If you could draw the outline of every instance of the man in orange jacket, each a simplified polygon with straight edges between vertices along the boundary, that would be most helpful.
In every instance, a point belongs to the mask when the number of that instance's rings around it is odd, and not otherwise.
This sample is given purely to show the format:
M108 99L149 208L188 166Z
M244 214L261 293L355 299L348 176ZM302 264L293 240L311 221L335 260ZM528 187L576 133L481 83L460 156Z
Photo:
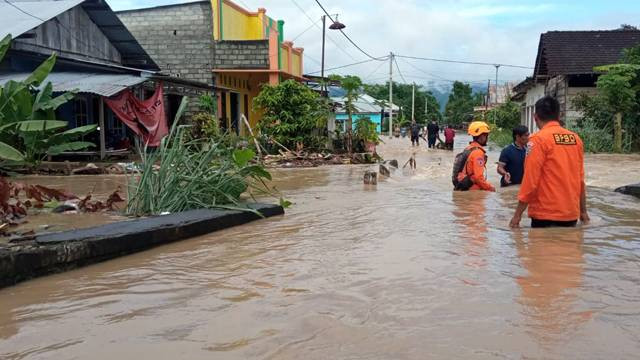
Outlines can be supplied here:
M532 220L532 227L574 227L579 219L586 224L590 220L586 206L586 192L584 180L584 161L583 144L578 135L562 127L559 121L559 104L557 100L549 96L545 96L536 102L534 118L540 131L530 137L527 147L524 176L518 197L519 203L514 215L510 223L510 227L518 227L523 213L528 208L529 216Z
M481 121L475 121L470 124L468 130L469 135L473 136L473 140L464 151L470 151L466 162L462 171L458 175L458 181L464 183L466 176L470 179L473 185L467 190L476 190L495 191L495 189L486 179L486 169L487 157L484 148L487 144L490 131L489 125Z

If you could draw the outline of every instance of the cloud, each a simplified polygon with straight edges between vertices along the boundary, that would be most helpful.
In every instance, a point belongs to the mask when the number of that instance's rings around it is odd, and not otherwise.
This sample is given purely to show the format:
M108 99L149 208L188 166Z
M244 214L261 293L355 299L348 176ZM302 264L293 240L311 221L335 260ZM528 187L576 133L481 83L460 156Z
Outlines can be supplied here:
M501 6L491 6L487 5L470 7L463 9L459 12L460 16L469 18L480 17L488 17L500 15L516 15L527 14L540 13L552 10L555 6L552 4L538 4L536 5L523 5Z
M400 0L396 1L380 0L321 0L328 13L340 13L340 21L346 24L345 32L358 44L373 56L386 56L391 51L398 54L426 57L533 66L540 34L546 31L560 29L611 29L624 22L634 24L640 16L640 5L635 2L603 6L600 2L592 0L558 4L540 3L533 0ZM285 38L292 39L301 34L295 44L305 48L305 72L320 70L321 46L321 30L315 27L308 30L313 21L318 22L323 13L314 0L235 0L241 5L255 11L259 7L266 7L268 16L285 21ZM403 59L398 59L399 68L408 82L447 84L443 79L486 83L488 79L495 80L495 68L491 66L466 65ZM326 69L368 59L352 46L339 32L327 30L326 57ZM373 61L360 65L326 72L330 73L353 74L363 77L365 81L383 82L389 74L389 63ZM530 75L532 70L501 67L498 79L516 81ZM137 7L152 6L171 2L171 0L152 1L148 0L116 0L122 4L133 4ZM399 79L396 68L394 79ZM117 2L110 0L112 7ZM567 18L567 13L576 14Z

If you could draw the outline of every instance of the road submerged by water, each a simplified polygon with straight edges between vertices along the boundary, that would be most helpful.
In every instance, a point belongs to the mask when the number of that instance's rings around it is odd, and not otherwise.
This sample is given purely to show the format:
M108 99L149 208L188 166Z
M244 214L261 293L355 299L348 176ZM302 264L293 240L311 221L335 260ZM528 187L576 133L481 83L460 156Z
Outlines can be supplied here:
M373 188L362 184L363 172L371 166L339 166L274 171L275 184L294 204L284 217L269 219L64 273L33 280L0 291L0 359L119 359L139 358L172 359L298 359L553 358L636 358L640 347L640 200L611 192L612 188L639 180L640 156L587 155L588 200L593 223L574 229L509 230L508 223L515 206L517 189L512 188L492 193L451 193L450 175L453 152L427 151L424 147L417 150L417 171L399 170ZM386 159L397 158L402 166L412 152L408 140L386 140L379 150ZM498 178L492 165L489 179L495 184ZM497 152L489 151L491 165L497 160ZM456 147L465 146L462 137Z

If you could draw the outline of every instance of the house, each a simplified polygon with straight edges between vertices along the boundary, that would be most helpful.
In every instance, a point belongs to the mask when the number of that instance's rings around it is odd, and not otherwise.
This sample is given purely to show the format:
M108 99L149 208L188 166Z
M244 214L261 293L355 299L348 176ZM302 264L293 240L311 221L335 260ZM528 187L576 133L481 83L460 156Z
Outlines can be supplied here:
M358 120L364 118L369 118L376 126L377 132L382 133L383 119L386 125L388 122L389 109L385 106L386 102L381 102L366 94L360 94L353 104L355 111L352 115L353 124L354 128ZM332 87L328 87L332 102L336 104L335 118L336 124L340 127L342 132L346 131L346 120L348 120L348 114L346 110L346 93L340 88L335 89ZM392 105L394 117L396 119L400 109L396 104Z
M574 108L573 101L579 93L593 94L597 93L596 84L598 74L594 71L594 67L618 62L623 54L623 50L640 44L640 31L632 29L619 29L617 30L591 31L551 31L541 35L533 75L514 87L514 99L522 102L522 123L533 128L533 106L540 97L547 95L555 96L560 104L560 119L566 123L571 124L581 117L581 113Z
M55 51L58 56L56 64L47 80L52 83L54 93L73 91L77 94L74 99L58 108L57 113L58 118L69 122L71 128L95 123L99 125L99 132L88 136L89 140L99 145L99 154L102 159L110 152L117 152L122 144L131 144L124 139L135 138L132 131L114 113L104 101L130 88L142 100L155 93L157 84L163 84L164 94L162 101L166 115L175 114L182 96L188 93L197 94L207 90L206 85L173 78L158 73L159 67L146 52L122 23L106 2L99 0L47 0L21 1L0 2L0 39L9 34L13 37L11 48L0 66L0 85L12 80L22 80Z
M205 82L215 86L218 103L218 114L221 126L226 129L232 129L238 133L244 132L241 116L245 116L253 128L261 117L260 112L253 109L253 99L259 94L261 87L266 84L274 85L288 79L303 81L303 49L295 47L292 42L284 41L284 21L275 20L266 15L266 10L262 8L253 13L229 0L210 0L118 12L119 16L163 71L182 78Z

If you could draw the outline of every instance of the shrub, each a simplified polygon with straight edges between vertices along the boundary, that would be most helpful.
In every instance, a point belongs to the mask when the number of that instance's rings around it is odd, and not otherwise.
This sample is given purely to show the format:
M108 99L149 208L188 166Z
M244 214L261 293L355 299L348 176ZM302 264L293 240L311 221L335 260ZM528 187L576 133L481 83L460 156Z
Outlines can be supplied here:
M264 86L259 95L254 100L254 107L263 112L263 117L259 124L260 131L291 149L295 149L297 145L301 144L308 148L319 148L326 142L325 130L329 110L328 101L306 86L293 80L288 80L274 86L270 85Z

